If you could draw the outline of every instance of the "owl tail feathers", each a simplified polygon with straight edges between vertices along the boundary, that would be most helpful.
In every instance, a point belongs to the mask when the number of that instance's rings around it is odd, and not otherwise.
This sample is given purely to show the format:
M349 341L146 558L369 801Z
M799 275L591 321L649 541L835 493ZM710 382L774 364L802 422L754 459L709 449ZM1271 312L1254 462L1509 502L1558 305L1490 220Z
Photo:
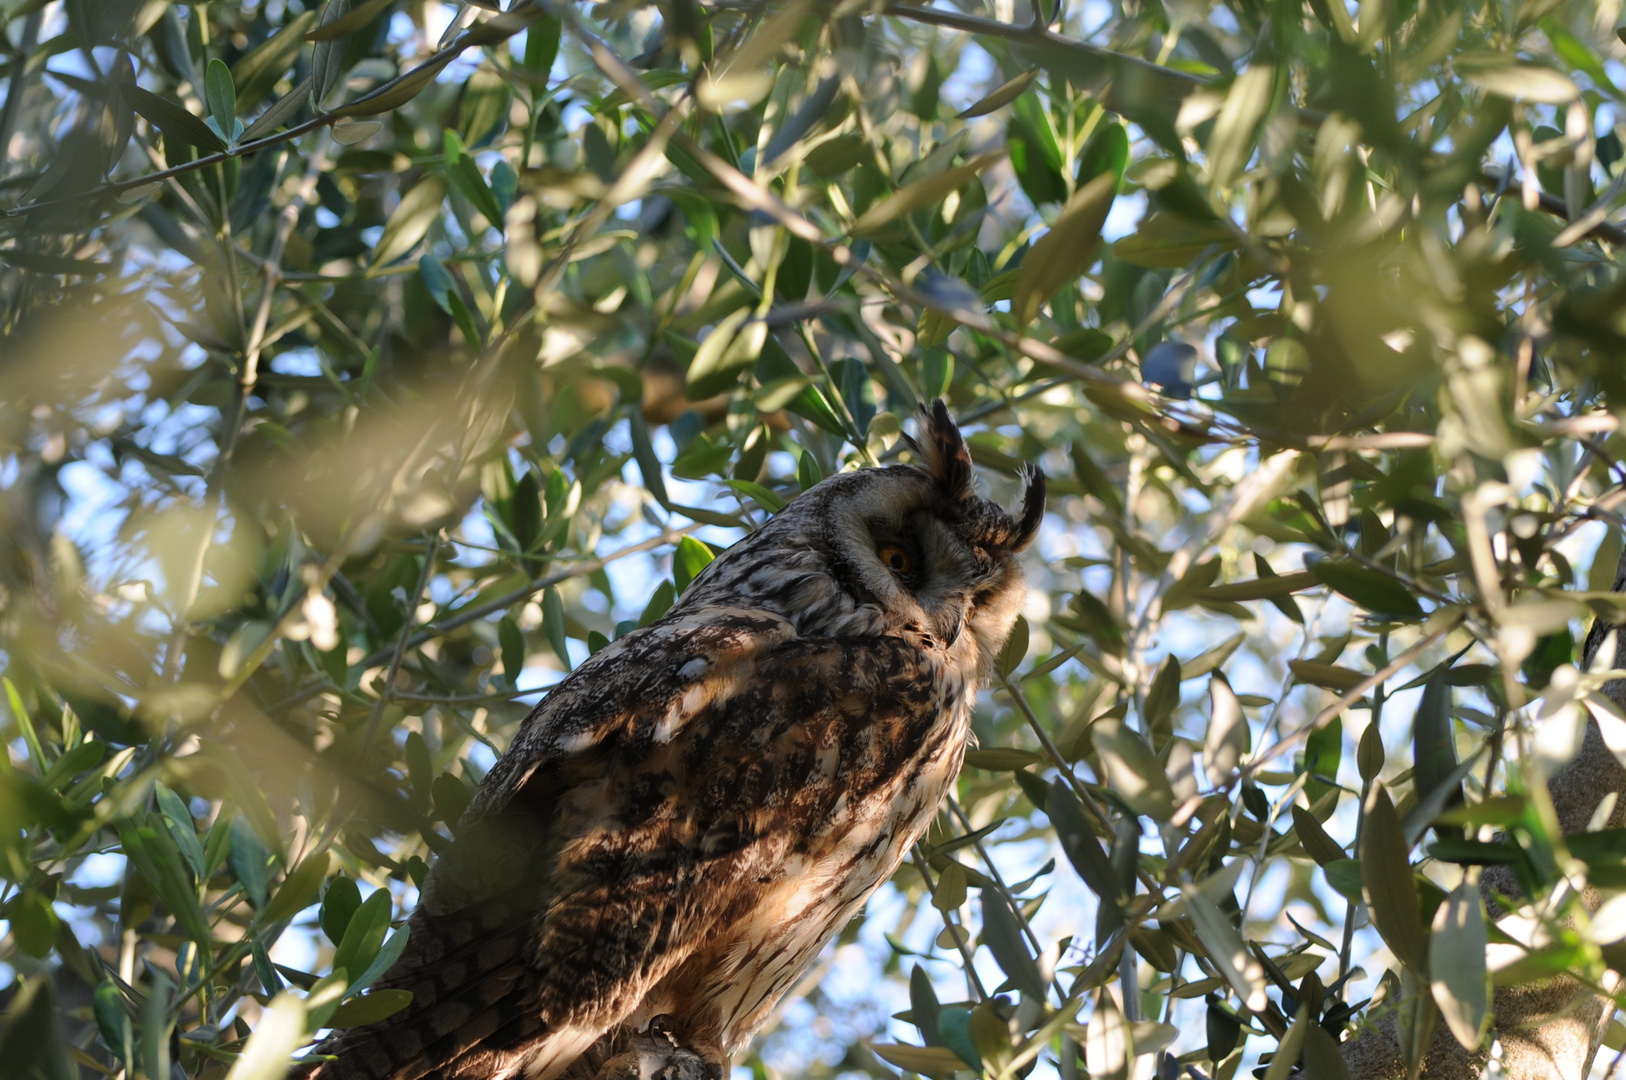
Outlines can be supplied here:
M333 1060L307 1066L291 1074L297 1080L557 1080L604 1034L597 1028L569 1026L550 1031L534 1007L522 1009L517 1002L504 1001L468 1017L454 1029L439 1037L416 1027L370 1033L364 1038L335 1037L317 1049L333 1056Z

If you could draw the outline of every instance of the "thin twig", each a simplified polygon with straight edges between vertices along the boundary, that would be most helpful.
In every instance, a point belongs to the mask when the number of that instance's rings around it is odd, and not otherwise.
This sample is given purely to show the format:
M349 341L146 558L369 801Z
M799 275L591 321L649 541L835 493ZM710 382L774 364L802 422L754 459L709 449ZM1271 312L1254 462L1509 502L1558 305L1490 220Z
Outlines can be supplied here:
M986 1001L988 996L974 968L974 958L967 941L962 935L963 929L949 910L940 909L944 922L962 957L962 965L969 987L978 1001ZM935 900L935 885L931 876L928 863L918 842L912 848L911 858L926 885L928 893Z
M0 216L13 217L66 205L80 204L176 177L287 142L351 116L367 115L357 109L429 69L440 70L471 46L493 44L491 24L500 20L507 37L517 34L544 12L532 3L517 3L513 8L492 20L476 25L408 71L356 99L271 135L212 153L172 167L125 180L110 182L71 196L37 202L0 211Z
M310 156L303 180L284 207L262 268L264 275L254 322L245 333L243 359L234 390L232 414L206 482L204 521L188 570L164 659L163 679L170 682L180 677L180 665L191 626L189 613L200 591L206 562L223 499L223 484L246 420L248 401L257 381L260 357L273 300L280 281L280 262L287 243L306 204L314 194L326 160L325 142ZM222 241L229 258L236 248L229 235ZM232 272L228 280L241 301L237 275Z
M396 647L392 653L381 691L370 713L358 754L358 759L364 762L373 742L384 711L392 699L395 682L400 670L416 620L416 611L432 578L440 540L436 532L428 537L418 582L403 611L403 620Z
M1265 764L1296 746L1360 700L1367 692L1407 666L1423 652L1457 628L1466 616L1460 611L1444 626L1428 634L1378 672L1364 678L1336 701L1319 712L1312 720L1263 751L1245 766L1243 771L1247 776L1255 773Z
M409 637L406 648L410 650L491 613L508 607L550 586L593 573L616 560L672 544L701 526L692 525L675 529L667 529L653 537L603 556L575 563L566 569L553 572L484 602L460 608L444 619L423 628ZM268 714L274 714L322 693L330 684L325 680L316 680L264 710ZM367 656L357 666L364 670L382 663L390 657L391 650L385 647Z

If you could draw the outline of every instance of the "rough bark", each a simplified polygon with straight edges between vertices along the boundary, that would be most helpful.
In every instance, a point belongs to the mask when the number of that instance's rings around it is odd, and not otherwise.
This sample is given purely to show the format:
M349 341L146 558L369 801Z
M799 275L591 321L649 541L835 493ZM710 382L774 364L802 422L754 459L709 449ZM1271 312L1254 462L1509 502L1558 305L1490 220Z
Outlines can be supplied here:
M1496 989L1492 999L1496 1035L1502 1046L1502 1070L1507 1080L1585 1080L1614 1011L1613 1004L1566 976L1520 986ZM1549 780L1548 791L1564 835L1585 831L1600 803L1612 792L1618 797L1607 826L1626 826L1626 770L1605 743L1597 723L1589 718L1582 748L1574 760ZM1404 1080L1406 1073L1391 1019L1384 1018L1343 1047L1352 1080ZM1437 1029L1421 1073L1422 1080L1478 1080L1486 1063L1486 1055L1463 1050L1443 1023ZM1492 892L1515 898L1522 892L1508 867L1488 867L1481 878L1481 889L1491 913L1498 911ZM1589 635L1582 656L1582 668L1589 666L1611 629L1600 620ZM1617 635L1612 668L1626 668L1626 627ZM1614 681L1603 690L1615 702L1626 708L1626 681ZM1623 554L1615 579L1614 591L1626 591L1626 558Z

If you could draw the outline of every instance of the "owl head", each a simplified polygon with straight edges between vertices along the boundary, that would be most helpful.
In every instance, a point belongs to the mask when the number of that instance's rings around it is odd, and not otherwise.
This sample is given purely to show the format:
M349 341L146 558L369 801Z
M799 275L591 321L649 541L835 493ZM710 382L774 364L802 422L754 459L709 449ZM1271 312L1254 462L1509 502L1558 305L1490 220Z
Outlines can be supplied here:
M975 493L971 457L943 402L921 409L919 437L906 439L915 463L854 471L829 477L801 495L761 530L722 554L694 584L680 605L721 604L766 607L794 621L803 635L898 634L918 641L929 650L942 650L974 677L985 679L1018 614L1026 590L1018 557L1035 537L1044 512L1045 476L1034 466L1023 470L1024 492L1016 515Z

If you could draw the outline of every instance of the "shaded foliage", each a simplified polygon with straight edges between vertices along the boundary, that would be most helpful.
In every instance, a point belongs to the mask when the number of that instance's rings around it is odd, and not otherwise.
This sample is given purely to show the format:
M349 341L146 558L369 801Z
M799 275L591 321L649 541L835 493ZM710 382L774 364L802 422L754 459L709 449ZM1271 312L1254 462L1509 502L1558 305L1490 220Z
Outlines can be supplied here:
M830 1071L1124 1076L1178 1063L1230 1078L1246 1063L1332 1076L1345 1033L1388 1014L1415 1061L1438 1019L1469 1047L1488 1040L1486 927L1476 868L1512 866L1540 943L1496 978L1606 977L1626 923L1586 917L1575 882L1626 887L1617 832L1561 836L1542 781L1574 756L1588 714L1612 741L1624 722L1575 647L1589 617L1616 618L1623 290L1608 216L1622 199L1618 56L1604 4L1395 3L1033 6L1032 14L829 2L451 6L372 0L200 5L8 4L0 131L0 630L7 699L0 777L0 954L13 974L0 1048L3 1075L273 1076L319 1029L365 1023L402 1008L401 991L367 991L403 946L402 913L492 760L545 686L608 640L662 614L710 557L829 473L893 459L919 401L947 398L996 496L1032 461L1053 478L1028 617L1000 658L955 797L891 888L892 926L848 928L885 980L865 1005L909 1003L891 1037L871 1045L876 1020L810 982L800 998L845 1022L814 1037L791 1021L751 1053L777 1069L816 1042ZM312 971L277 962L301 941Z

